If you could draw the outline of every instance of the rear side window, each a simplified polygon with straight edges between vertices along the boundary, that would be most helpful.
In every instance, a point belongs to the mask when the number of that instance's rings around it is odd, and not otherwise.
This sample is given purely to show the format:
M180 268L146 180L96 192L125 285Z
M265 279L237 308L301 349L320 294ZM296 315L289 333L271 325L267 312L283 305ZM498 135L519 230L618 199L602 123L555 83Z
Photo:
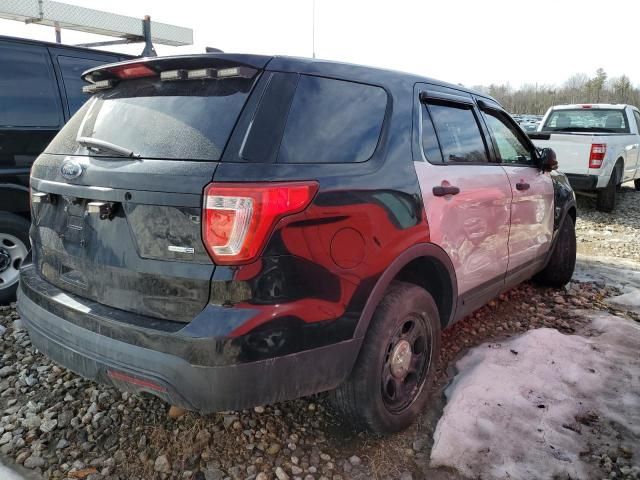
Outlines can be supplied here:
M48 53L44 48L39 47L4 43L0 43L0 125L5 126L32 127L59 127L61 119L61 110L56 83Z
M156 77L122 81L116 88L95 94L77 113L48 147L46 153L103 156L112 156L113 152L89 150L78 143L77 139L82 137L110 143L129 150L144 158L199 160L219 160L227 141L251 89L254 80L243 78L231 78L219 80L198 80L163 82Z
M486 150L476 118L472 109L465 106L456 106L442 104L430 103L428 106L446 163L481 163L488 162Z
M60 55L57 59L58 64L62 77L67 98L69 110L69 114L72 115L89 99L89 95L82 93L82 87L88 84L81 79L81 74L88 69L93 68L108 62Z
M387 102L387 95L384 89L379 87L338 80L302 75L299 80L297 88L291 104L279 151L278 162L287 163L345 163L366 161L373 155L381 133Z

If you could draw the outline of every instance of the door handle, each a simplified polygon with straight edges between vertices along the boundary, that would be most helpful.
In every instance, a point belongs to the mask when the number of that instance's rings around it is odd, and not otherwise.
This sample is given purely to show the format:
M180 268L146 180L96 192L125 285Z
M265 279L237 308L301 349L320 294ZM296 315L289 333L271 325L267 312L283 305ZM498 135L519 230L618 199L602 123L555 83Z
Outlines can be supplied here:
M460 193L460 189L458 187L454 186L434 186L432 192L433 190L433 195L436 196L440 197L448 195L456 195Z
M531 184L523 182L519 182L517 183L516 184L516 189L520 191L525 191L529 189Z

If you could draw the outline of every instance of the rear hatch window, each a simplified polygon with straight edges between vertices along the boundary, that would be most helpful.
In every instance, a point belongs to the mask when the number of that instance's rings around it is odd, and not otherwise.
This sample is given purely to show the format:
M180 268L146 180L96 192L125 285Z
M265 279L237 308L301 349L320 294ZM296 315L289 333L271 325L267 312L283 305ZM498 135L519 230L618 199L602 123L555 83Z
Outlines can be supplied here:
M546 121L542 130L547 131L582 132L623 133L629 133L629 127L625 112L620 109L601 109L583 108L581 109L562 109L551 112Z
M97 93L84 105L47 148L46 153L70 155L114 156L114 151L106 148L86 147L95 143L88 141L83 143L81 139L91 139L130 151L136 157L154 159L219 160L232 130L249 94L254 80L246 78L233 78L217 81L205 80L163 81L156 77L123 81L115 88Z

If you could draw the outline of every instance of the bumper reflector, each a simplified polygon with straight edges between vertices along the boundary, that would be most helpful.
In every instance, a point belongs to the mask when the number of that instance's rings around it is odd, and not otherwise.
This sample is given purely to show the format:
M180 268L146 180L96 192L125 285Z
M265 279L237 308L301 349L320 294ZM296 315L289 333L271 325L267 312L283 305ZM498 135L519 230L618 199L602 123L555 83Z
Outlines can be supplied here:
M141 387L150 389L155 391L162 392L166 392L166 388L162 386L151 381L133 377L122 372L112 370L108 370L107 373L109 377L115 380L120 381Z

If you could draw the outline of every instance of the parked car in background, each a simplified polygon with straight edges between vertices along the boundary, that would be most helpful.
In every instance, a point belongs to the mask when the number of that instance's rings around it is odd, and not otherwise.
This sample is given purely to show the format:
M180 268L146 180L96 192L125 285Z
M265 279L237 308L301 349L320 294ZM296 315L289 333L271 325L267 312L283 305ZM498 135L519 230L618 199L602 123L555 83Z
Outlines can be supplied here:
M413 75L325 61L249 55L211 54L145 59L103 66L86 73L96 94L73 117L34 163L31 175L33 263L22 267L17 308L38 350L81 375L128 390L149 392L172 404L203 412L245 408L331 390L336 404L352 422L382 434L406 428L424 408L440 347L441 330L474 311L502 292L535 275L539 282L558 288L571 279L575 261L575 197L564 175L555 172L553 151L539 151L495 100L462 88Z
M560 170L567 175L574 190L581 192L590 192L597 194L597 208L602 211L610 212L615 208L618 188L623 182L634 181L636 189L640 190L640 161L639 157L640 137L640 111L635 106L612 104L583 104L579 105L563 105L551 107L547 112L536 133L529 134L538 147L552 147L556 153Z
M31 40L0 36L0 304L12 300L15 296L19 275L19 268L29 252L29 174L32 163L65 123L88 99L88 95L82 93L82 87L85 83L80 77L83 71L102 64L130 58L130 56Z
M536 131L542 119L543 115L523 114L512 114L512 116L523 130L526 132L531 131Z

